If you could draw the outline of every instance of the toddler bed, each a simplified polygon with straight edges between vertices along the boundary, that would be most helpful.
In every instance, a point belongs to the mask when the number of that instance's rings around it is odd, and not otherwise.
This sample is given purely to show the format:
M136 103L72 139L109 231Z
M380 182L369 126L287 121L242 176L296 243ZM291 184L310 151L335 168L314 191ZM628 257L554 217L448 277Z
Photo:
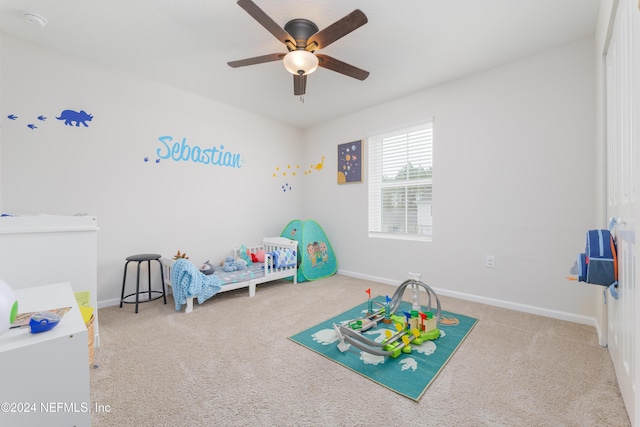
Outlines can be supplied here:
M253 262L244 269L230 272L225 272L221 270L217 270L211 275L216 277L221 286L216 292L222 292L244 288L248 288L250 297L255 296L256 285L280 279L292 277L294 284L297 283L297 241L281 237L264 237L261 245L241 247L233 249L233 258L247 258L247 254L242 254L246 249L250 260L251 254L256 255L260 252L264 252L264 262ZM177 261L163 256L161 260L164 282L173 288L172 279L172 268ZM199 302L203 303L203 298L193 295L186 294L186 306L185 313L193 312L193 298L198 297ZM213 295L208 294L205 299ZM172 293L176 294L175 288Z

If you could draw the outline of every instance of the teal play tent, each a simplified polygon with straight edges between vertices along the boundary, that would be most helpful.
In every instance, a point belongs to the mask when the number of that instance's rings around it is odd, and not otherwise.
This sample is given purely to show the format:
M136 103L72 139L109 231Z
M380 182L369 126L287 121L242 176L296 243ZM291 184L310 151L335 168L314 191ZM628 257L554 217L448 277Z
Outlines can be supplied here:
M335 254L327 237L319 224L313 220L293 220L286 226L281 235L283 237L298 241L298 269L297 282L311 281L331 276L335 274L337 270L337 264Z

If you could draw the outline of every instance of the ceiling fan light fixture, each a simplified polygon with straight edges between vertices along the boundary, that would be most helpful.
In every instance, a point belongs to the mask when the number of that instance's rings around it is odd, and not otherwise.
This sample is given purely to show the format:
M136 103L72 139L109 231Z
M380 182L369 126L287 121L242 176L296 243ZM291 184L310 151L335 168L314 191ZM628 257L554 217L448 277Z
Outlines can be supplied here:
M295 50L286 54L283 59L284 66L289 72L295 75L306 75L312 73L317 69L319 61L315 54L305 50Z
M32 24L35 24L39 26L44 28L47 24L48 23L47 19L43 16L34 13L30 13L28 12L23 14L26 21Z

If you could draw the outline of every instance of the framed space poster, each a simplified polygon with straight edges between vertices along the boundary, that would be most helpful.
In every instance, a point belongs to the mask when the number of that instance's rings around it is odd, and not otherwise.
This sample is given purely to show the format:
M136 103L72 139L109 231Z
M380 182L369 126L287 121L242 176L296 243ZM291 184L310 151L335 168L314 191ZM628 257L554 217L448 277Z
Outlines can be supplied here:
M338 163L337 180L338 184L355 183L359 183L363 182L362 171L363 173L363 147L362 140L359 140L338 145Z

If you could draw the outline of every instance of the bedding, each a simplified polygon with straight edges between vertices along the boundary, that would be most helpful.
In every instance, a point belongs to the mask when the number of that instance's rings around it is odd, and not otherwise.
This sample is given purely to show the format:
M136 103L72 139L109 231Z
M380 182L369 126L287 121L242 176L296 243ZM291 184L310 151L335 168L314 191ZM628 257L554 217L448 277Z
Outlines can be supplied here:
M227 284L236 283L251 280L265 275L263 264L259 263L252 263L244 269L230 272L226 272L222 270L216 270L213 274L213 276L216 276L220 281L223 286Z
M282 268L291 267L297 264L297 258L296 251L289 249L279 249L269 253L274 259L274 264L276 268Z
M173 265L171 272L171 279L176 309L176 311L180 311L183 304L186 304L188 298L197 297L199 304L210 298L221 290L222 288L220 279L214 275L206 275L200 272L193 263L185 259L178 259Z

